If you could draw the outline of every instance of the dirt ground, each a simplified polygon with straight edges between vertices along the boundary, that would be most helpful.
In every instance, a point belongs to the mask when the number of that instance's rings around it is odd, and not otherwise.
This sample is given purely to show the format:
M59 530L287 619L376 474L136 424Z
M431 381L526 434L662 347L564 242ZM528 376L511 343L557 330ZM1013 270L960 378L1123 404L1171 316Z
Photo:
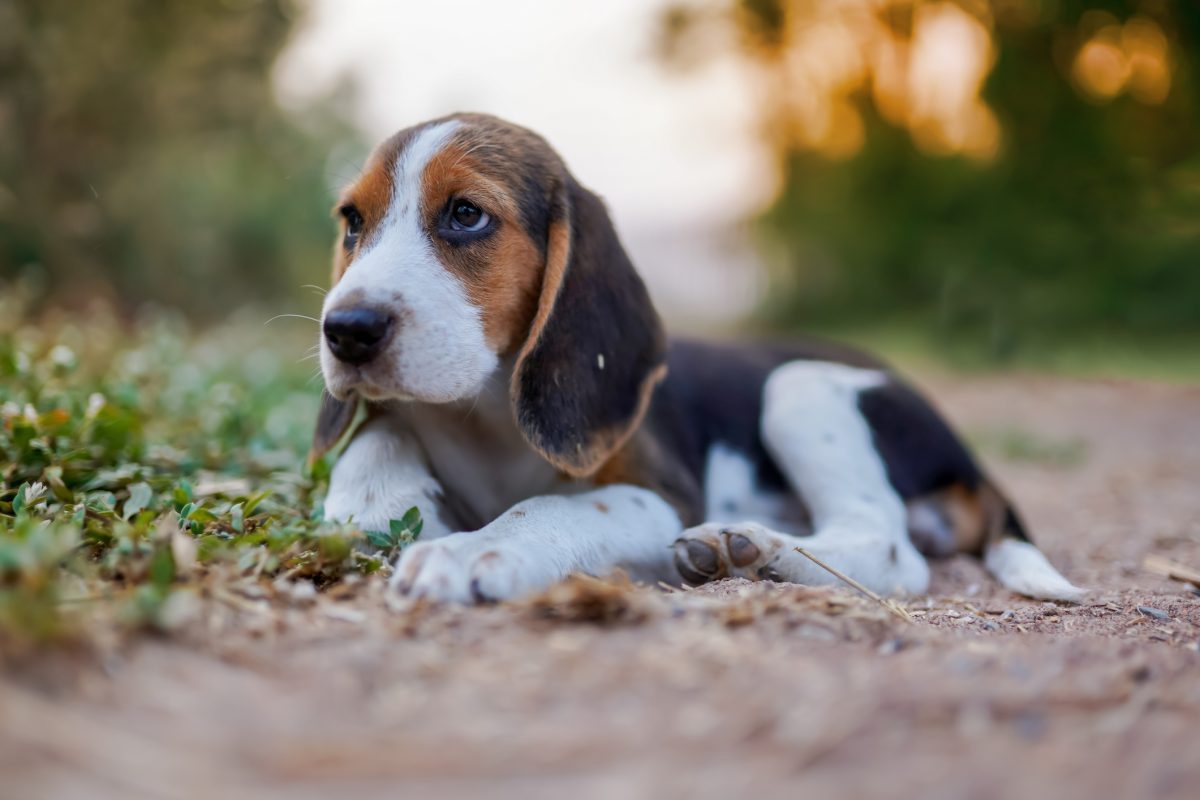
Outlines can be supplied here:
M468 609L407 605L389 609L377 581L349 585L321 594L241 580L182 609L177 633L103 648L95 658L34 658L0 677L0 798L404 797L623 798L723 797L1128 798L1200 797L1200 599L1188 586L1144 571L1143 558L1152 553L1200 568L1200 389L1130 383L1002 377L926 381L952 419L984 444L984 459L1025 512L1035 539L1072 580L1095 590L1081 606L1026 601L996 588L976 562L964 557L936 564L932 595L907 600L911 624L851 592L729 581L692 591L633 589L581 579L524 604Z

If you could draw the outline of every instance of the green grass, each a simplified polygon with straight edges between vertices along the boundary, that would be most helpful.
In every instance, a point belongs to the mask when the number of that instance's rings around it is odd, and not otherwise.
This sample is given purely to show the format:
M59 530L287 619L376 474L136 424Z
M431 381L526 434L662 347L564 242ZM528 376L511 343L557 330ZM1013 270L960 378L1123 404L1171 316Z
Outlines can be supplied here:
M1077 438L1053 438L1017 428L1002 427L968 432L967 438L972 448L985 455L1002 459L1006 461L1059 469L1072 469L1082 465L1087 461L1088 450L1085 442Z
M420 519L408 516L369 541L351 527L322 523L322 501L330 466L329 456L306 470L305 457L320 394L313 360L302 360L312 334L294 320L264 328L265 315L246 315L208 333L197 333L166 315L125 326L101 314L82 322L68 318L31 324L0 324L0 640L36 642L73 635L76 608L96 597L116 604L119 619L132 626L159 626L171 594L213 564L327 583L350 571L371 572L420 532ZM185 576L177 563L182 543L198 565Z
M182 588L204 592L207 572L309 579L322 586L351 572L374 573L420 533L421 521L415 513L393 522L389 531L364 535L352 527L322 522L322 507L332 456L305 467L308 443L318 407L320 383L315 362L304 357L315 337L309 322L287 319L265 326L266 313L240 312L222 326L197 333L176 317L160 314L129 323L99 311L84 318L49 314L33 325L8 296L0 295L0 654L6 643L69 639L79 631L80 610L96 599L112 605L117 621L131 629L164 628L173 596ZM1071 363L1070 374L1118 374L1186 379L1200 373L1195 351L1163 349L1152 357L1115 347L1094 349L1092 362L1066 348L1047 355L1043 365ZM1063 468L1079 465L1088 455L1078 441L1050 441L1018 430L977 431L972 443L999 458ZM851 332L843 337L876 348L907 366L947 367L926 339L904 330ZM950 360L950 365L978 371L986 363Z

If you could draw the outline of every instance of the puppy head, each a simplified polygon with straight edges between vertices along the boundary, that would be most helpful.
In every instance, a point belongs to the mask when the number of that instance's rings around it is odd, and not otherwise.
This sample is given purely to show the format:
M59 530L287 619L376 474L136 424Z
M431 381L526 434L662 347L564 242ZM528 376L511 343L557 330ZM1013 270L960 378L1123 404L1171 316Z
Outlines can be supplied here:
M503 360L513 360L512 397L516 420L528 442L554 465L574 476L590 475L629 437L642 417L653 388L663 373L664 337L643 285L624 253L601 201L578 184L545 141L525 129L483 115L457 115L404 130L376 148L359 178L346 189L337 208L342 234L334 252L333 289L327 294L322 315L321 363L328 392L313 447L318 454L336 443L354 415L344 408L356 398L444 403L474 397Z

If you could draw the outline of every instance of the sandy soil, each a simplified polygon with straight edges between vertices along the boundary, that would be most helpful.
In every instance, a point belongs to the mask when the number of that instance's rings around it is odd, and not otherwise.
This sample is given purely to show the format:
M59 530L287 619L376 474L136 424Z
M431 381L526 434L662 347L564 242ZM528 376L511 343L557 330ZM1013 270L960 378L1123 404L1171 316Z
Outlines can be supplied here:
M1156 553L1200 568L1200 389L1154 385L1006 377L928 382L952 419L983 442L985 460L1025 511L1036 539L1073 580L1096 589L1085 604L1065 607L1023 600L999 589L966 557L939 563L931 596L908 600L912 624L849 592L728 581L695 591L671 593L578 580L527 603L487 608L387 607L377 583L369 581L317 595L239 580L181 610L177 634L101 648L98 658L37 657L10 668L0 682L0 797L469 797L798 797L1055 798L1200 796L1200 600L1187 586L1144 571L1143 557Z

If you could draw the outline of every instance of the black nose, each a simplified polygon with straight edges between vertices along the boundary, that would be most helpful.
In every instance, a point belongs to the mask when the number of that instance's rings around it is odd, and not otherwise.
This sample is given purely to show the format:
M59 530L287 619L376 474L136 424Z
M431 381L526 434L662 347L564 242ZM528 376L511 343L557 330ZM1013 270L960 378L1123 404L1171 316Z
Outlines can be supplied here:
M380 310L360 306L330 311L324 318L323 331L330 349L335 357L344 362L357 365L370 361L380 353L386 344L393 327L393 317Z

